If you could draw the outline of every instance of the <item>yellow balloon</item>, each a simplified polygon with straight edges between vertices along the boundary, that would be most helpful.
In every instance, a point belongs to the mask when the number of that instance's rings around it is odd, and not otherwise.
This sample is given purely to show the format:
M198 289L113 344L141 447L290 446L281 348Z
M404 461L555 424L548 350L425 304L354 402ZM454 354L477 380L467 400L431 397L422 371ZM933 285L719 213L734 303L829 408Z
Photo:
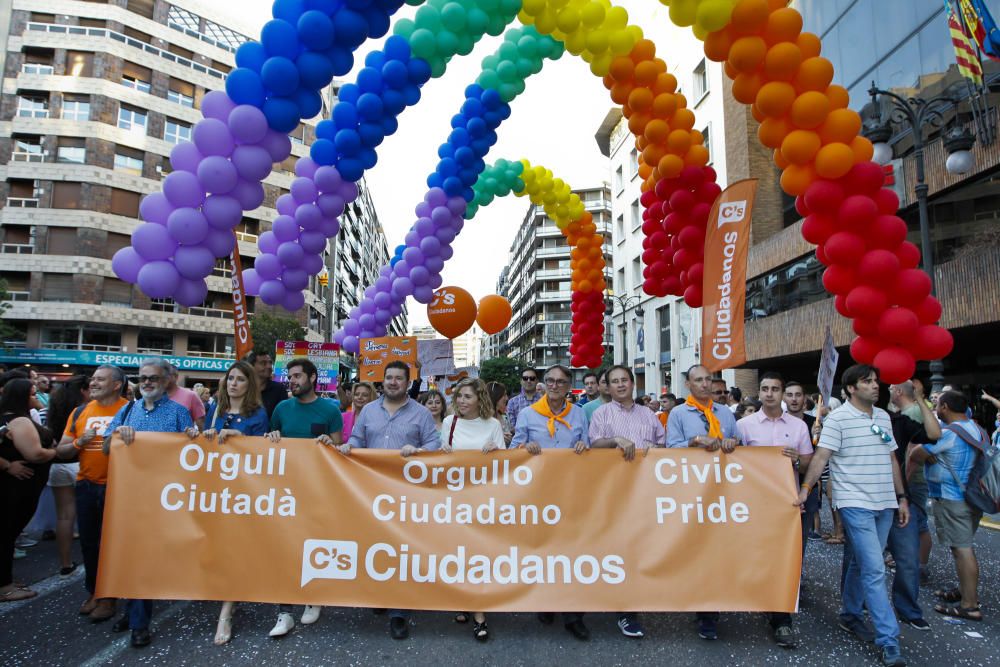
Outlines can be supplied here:
M578 56L584 52L586 48L586 32L579 30L568 36L564 41L565 49L573 55Z
M568 7L561 10L557 17L557 28L567 34L569 34L577 30L580 24L580 16L576 9Z
M712 32L720 30L729 23L733 9L732 4L727 0L705 0L698 6L697 15L696 26L708 32Z
M615 56L612 52L609 51L594 58L590 65L591 72L599 77L603 77L607 75L611 67L611 63Z
M557 26L557 16L554 10L548 7L547 7L535 18L535 26L539 33L549 35L553 33Z
M602 29L595 29L587 35L586 44L587 42L587 50L596 56L606 52L609 46L609 33Z
M697 0L672 0L669 6L669 15L672 22L676 25L683 27L687 27L692 25L696 22L697 16Z
M522 5L522 12L530 16L537 16L544 10L548 3L547 0L523 0Z
M614 31L610 38L610 50L616 56L621 56L629 54L635 45L635 39L633 34L627 29L623 29Z
M587 2L581 10L581 20L584 25L590 28L593 28L602 24L605 18L605 8L598 2Z

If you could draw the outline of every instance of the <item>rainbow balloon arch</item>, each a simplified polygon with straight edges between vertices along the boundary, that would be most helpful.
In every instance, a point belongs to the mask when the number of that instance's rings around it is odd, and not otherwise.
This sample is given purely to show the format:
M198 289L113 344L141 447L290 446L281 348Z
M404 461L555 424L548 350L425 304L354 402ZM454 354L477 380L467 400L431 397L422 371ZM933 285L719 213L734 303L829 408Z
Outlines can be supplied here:
M420 101L422 84L443 74L453 56L469 54L483 35L504 36L498 51L487 58L451 124L412 227L390 261L333 338L347 351L356 353L360 339L382 336L409 296L427 305L442 283L441 272L466 221L497 195L527 195L554 219L572 247L572 364L595 367L603 357L605 263L595 224L569 186L542 167L502 160L488 168L485 160L527 79L566 51L585 60L622 109L637 148L642 181L644 291L652 296L679 295L692 307L701 307L705 228L710 207L720 191L695 116L655 48L622 8L601 0L410 0L419 7L413 19L398 20L381 50L368 53L355 81L342 87L330 118L318 123L309 158L298 159L290 192L277 199L278 218L260 238L256 266L243 272L247 293L292 311L302 308L309 277L323 271L322 251L339 230L339 217L358 194L357 182L377 161L377 147L398 129L397 116ZM852 357L879 367L884 381L899 382L912 376L917 361L944 358L953 348L952 334L937 325L942 313L915 245L906 241L906 224L896 215L900 202L885 182L844 87L833 84L833 65L820 55L821 39L802 30L802 17L783 0L663 0L675 25L692 28L710 60L724 63L736 100L751 106L761 143L772 149L784 191L793 197L804 220L802 233L826 268L822 280L840 314L853 320ZM192 139L173 148L162 190L144 198L131 245L113 256L114 273L153 298L172 298L183 307L202 304L215 260L231 254L242 213L263 204L262 180L292 152L287 133L322 109L320 90L354 68L354 52L369 39L384 37L403 0L277 0L258 40L242 44L224 90L206 94ZM517 18L523 26L507 28Z

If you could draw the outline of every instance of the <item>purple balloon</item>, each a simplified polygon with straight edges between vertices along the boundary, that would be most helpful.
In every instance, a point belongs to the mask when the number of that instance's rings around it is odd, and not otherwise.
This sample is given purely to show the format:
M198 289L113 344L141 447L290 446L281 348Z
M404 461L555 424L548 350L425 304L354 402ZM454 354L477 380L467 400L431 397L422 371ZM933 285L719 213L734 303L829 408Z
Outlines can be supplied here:
M380 326L384 326L391 322L392 316L388 310L384 310L380 309L375 312L374 317L375 323Z
M177 249L174 258L174 264L179 274L184 278L191 280L200 280L211 274L214 268L216 258L208 248L201 246L182 246Z
M420 235L415 230L411 230L413 231L408 232L404 238L404 245L411 247L415 247L419 245L420 239Z
M154 192L144 197L140 203L140 215L144 221L165 225L170 213L174 210L174 207L169 201L162 192Z
M437 237L432 235L421 240L419 247L425 257L431 257L439 255L442 247L441 243Z
M451 197L447 203L447 206L454 216L464 216L467 209L468 205L463 197Z
M312 159L311 157L305 156L297 160L294 168L294 172L297 177L303 177L312 180L318 166Z
M258 256L255 261L254 268L262 280L272 280L278 278L281 274L282 270L282 266L280 261L275 254L265 253Z
M259 146L249 145L240 145L235 148L230 158L240 178L246 181L255 182L261 181L269 175L272 169L271 157L267 151Z
M170 153L170 163L174 171L181 171L196 172L198 165L204 157L193 143L187 142L183 142L174 146Z
M132 235L132 246L137 254L148 261L169 259L178 247L177 241L170 237L167 227L152 223L144 223L135 228Z
M398 298L409 296L413 291L413 283L406 277L400 277L393 281L392 294Z
M183 245L195 245L200 243L208 236L209 226L207 220L201 212L194 208L179 208L169 216L167 226L170 236L179 243Z
M359 195L359 190L356 183L349 181L343 181L337 190L337 194L338 194L347 201L354 201Z
M216 258L229 257L236 246L236 240L232 231L223 231L210 228L207 237L203 240L203 245L211 251Z
M294 217L284 215L276 217L272 225L272 232L275 238L281 243L298 240L299 236L299 226Z
M393 317L399 316L402 312L402 305L398 302L394 302L390 308L390 312L392 313Z
M449 244L455 239L456 235L452 229L446 227L438 230L435 235L442 244Z
M337 169L332 166L323 166L316 169L313 179L318 189L323 193L332 192L338 189L342 183L342 179Z
M202 207L202 211L210 226L216 229L230 230L238 225L242 218L242 209L238 200L228 195L212 195L207 197Z
M420 266L424 263L424 257L422 252L416 247L408 247L403 252L402 256L409 266L414 268Z
M385 292L377 291L373 298L374 304L377 309L386 309L390 306L391 302L391 298L389 294Z
M204 303L208 293L207 285L205 279L192 280L181 278L172 298L179 304L186 307L193 307L198 306Z
M430 236L436 231L436 227L433 222L429 217L420 217L414 224L413 230L422 238Z
M203 97L201 105L201 111L206 118L211 118L223 121L227 119L236 107L235 103L231 100L226 92L222 90L217 90L208 93Z
M427 285L423 285L414 287L414 299L420 303L427 304L434 300L434 290Z
M280 243L271 231L267 231L260 235L258 242L258 247L262 253L275 254Z
M290 192L294 199L300 204L311 203L315 202L318 195L315 184L308 178L300 177L293 180L290 188Z
M286 290L283 284L277 280L266 280L261 284L259 297L268 305L280 305L285 297Z
M431 206L425 202L420 202L415 208L415 215L419 218L429 218L431 214L432 210Z
M306 254L301 262L299 267L305 271L310 275L317 275L323 270L324 264L322 255L318 254Z
M339 216L343 214L346 206L344 199L336 194L323 194L318 197L316 202L325 217L331 218Z
M333 238L339 233L340 227L339 221L335 218L323 218L323 219L317 231L321 233L327 238Z
M359 341L358 337L350 335L345 335L342 344L342 349L347 352L353 354L357 354L359 351Z
M409 263L404 260L399 260L392 269L397 277L409 277L410 268Z
M289 268L282 271L281 279L287 290L294 291L302 291L308 284L309 274L300 268Z
M376 326L376 322L374 317L374 313L364 313L359 319L359 324L363 330L361 331L372 330Z
M297 202L294 199L289 193L285 193L276 199L276 208L279 214L293 216L298 206Z
M342 329L335 332L333 338L333 342L337 344L342 346L345 335L346 335Z
M255 296L259 295L259 290L263 280L254 268L243 270L243 280L245 293L250 296Z
M415 287L423 286L428 284L430 279L430 273L425 266L416 266L411 269L409 277Z
M439 228L445 226L450 226L454 217L446 206L440 206L433 209L430 218Z
M327 242L327 238L321 231L304 231L300 234L299 243L305 252L313 255L321 253L326 248Z
M439 255L440 259L446 261L452 258L454 254L454 250L450 245L446 245L441 248Z
M350 319L355 320L360 316L361 312L359 308L356 306L350 309L349 314Z
M439 274L443 270L444 264L444 260L439 257L431 257L426 259L424 265L432 275Z
M379 270L379 276L391 279L392 275L392 268L387 265L383 265Z
M440 274L435 273L431 275L429 286L432 290L437 290L443 284L443 280Z
M359 305L359 309L362 315L374 313L376 309L375 305L371 299L365 298L367 299L363 299ZM362 322L362 328L370 328L366 327Z
M318 206L314 204L302 204L297 209L295 215L295 219L300 227L305 230L318 230L323 222L324 217L322 212Z
M203 187L208 193L224 194L232 190L238 181L239 175L236 168L227 158L216 155L207 157L201 161L198 167L197 176Z
M266 135L258 144L264 148L271 154L272 160L275 163L284 161L291 154L291 141L286 134L269 129Z
M150 261L138 271L137 283L142 291L151 298L165 298L172 297L181 279L174 265L170 261Z
M228 157L235 148L235 142L225 122L214 118L204 118L195 125L192 134L194 143L202 154L206 156L215 155Z
M265 196L264 188L261 183L240 179L235 187L230 193L239 201L243 210L247 211L256 209L263 203Z
M360 333L360 327L357 322L357 321L352 318L345 322L343 328L346 335L351 336L357 336L358 333Z
M201 205L206 197L200 182L195 174L187 171L174 171L166 176L163 182L163 193L174 207L197 207Z
M437 207L446 205L448 200L447 194L441 189L436 187L428 190L423 200L432 207Z
M300 264L305 254L301 246L293 242L283 242L279 247L277 253L278 258L286 268L297 268Z
M263 140L268 130L268 123L263 111L251 105L239 105L232 109L227 118L227 125L234 139L241 144L255 144Z
M299 311L305 304L305 297L301 291L287 291L281 304L284 309L291 312Z
M385 277L381 277L375 280L374 286L378 292L383 292L388 293L391 288L392 282L389 278Z
M145 265L146 261L131 247L123 247L116 252L112 259L112 268L115 274L122 280L129 283L135 283L140 269Z

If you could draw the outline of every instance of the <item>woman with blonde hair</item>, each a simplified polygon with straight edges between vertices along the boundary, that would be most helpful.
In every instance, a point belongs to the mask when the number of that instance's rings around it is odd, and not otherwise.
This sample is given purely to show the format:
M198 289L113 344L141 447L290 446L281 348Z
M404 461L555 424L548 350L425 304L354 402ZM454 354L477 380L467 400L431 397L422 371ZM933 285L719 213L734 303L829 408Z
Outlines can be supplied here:
M447 453L457 450L477 450L487 454L498 449L506 449L506 443L500 422L494 416L494 406L484 382L477 378L465 378L456 384L453 393L453 407L454 413L444 418L441 433L441 451ZM472 612L474 622L473 635L479 641L486 641L489 637L485 614L481 612ZM458 613L455 620L459 622L467 622L468 614Z
M351 409L342 413L343 423L343 438L345 442L350 437L356 417L364 406L377 398L377 392L373 383L367 382L357 382L352 386L351 393Z

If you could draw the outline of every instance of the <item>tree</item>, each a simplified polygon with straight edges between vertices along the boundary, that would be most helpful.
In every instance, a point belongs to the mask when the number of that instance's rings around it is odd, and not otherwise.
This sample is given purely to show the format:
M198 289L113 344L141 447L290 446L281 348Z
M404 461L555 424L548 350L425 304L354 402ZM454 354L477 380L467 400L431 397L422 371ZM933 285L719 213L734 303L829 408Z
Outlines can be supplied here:
M502 383L507 387L509 392L513 392L519 387L522 365L517 360L506 357L495 357L482 362L480 368L480 378L486 382L495 381Z
M284 317L266 312L258 312L250 319L250 327L254 345L254 350L259 354L267 353L271 355L275 355L275 343L280 340L304 340L306 332L299 322L292 318Z
M0 279L0 348L4 348L4 342L10 340L18 339L21 335L18 329L3 319L4 314L11 306L10 301L10 296L7 290L7 284L6 280Z

